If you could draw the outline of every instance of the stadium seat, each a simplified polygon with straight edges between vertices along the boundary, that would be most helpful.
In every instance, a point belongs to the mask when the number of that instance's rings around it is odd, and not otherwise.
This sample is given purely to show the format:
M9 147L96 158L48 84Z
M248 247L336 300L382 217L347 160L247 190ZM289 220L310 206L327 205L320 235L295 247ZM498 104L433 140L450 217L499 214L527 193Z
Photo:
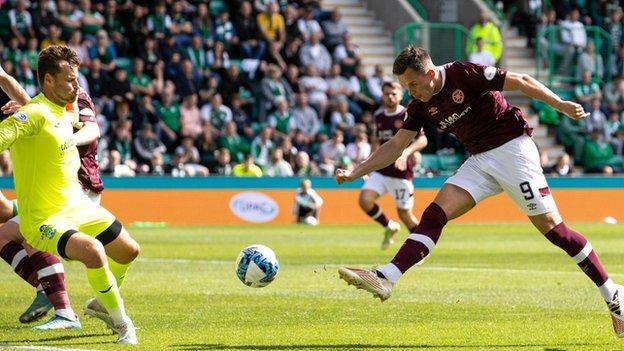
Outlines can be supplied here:
M451 173L458 169L464 161L464 154L453 154L451 155L438 155L438 158L440 166L440 170L444 173Z
M436 172L440 170L440 162L437 154L422 154L422 158L421 163L423 168L433 170L431 171L436 171Z

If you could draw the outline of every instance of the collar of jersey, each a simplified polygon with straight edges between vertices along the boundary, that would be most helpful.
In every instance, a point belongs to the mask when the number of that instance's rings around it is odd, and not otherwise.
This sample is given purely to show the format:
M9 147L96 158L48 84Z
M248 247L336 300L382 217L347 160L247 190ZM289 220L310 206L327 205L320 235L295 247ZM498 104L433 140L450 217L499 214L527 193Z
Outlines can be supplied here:
M442 82L442 84L440 90L434 94L432 95L436 95L440 93L444 88L446 81L446 72L445 65L440 65L442 66L438 66L440 74L441 74Z
M50 100L42 93L39 94L41 101L46 104L51 109L53 113L60 115L62 115L65 111L65 106L61 106L55 103Z

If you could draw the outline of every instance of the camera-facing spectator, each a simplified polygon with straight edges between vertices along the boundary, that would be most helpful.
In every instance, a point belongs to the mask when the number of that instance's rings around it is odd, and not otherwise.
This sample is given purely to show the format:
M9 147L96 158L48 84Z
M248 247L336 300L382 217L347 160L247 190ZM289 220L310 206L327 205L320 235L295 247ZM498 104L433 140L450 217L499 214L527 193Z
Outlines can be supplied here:
M243 162L234 166L232 170L232 176L239 177L262 177L263 173L260 167L254 163L254 159L251 154L246 154Z
M323 200L312 188L311 180L305 179L300 182L300 188L297 189L295 196L295 202L293 212L294 213L296 222L314 226L318 225L321 206L323 205Z

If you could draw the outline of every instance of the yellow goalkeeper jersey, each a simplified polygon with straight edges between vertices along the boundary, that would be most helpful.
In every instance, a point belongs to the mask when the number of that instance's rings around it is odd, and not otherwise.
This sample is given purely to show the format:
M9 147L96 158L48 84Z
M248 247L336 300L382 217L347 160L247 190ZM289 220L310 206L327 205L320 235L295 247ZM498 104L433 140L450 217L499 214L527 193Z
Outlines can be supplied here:
M28 231L37 230L31 227L62 210L67 210L74 199L78 199L83 196L77 176L80 165L80 159L73 136L73 125L75 121L75 114L66 111L65 106L60 106L47 99L43 94L39 94L14 114L0 123L0 151L10 148L14 169L14 182L20 209L20 229Z

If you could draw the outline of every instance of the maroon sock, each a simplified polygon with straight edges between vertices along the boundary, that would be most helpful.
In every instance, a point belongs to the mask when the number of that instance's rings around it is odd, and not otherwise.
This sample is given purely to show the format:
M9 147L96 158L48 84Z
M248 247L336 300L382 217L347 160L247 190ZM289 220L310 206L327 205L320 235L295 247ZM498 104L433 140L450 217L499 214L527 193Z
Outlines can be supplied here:
M376 204L374 204L374 206L371 210L366 213L377 222L383 226L385 227L388 225L389 221L388 219L383 212L383 210Z
M51 303L54 305L55 310L71 308L70 301L66 290L64 278L64 272L63 267L60 261L57 257L46 252L38 252L31 256L31 260L38 274L39 281L43 287L46 294Z
M36 271L31 263L31 261L23 246L13 241L9 241L0 251L0 257L11 266L17 275L34 287L38 287L39 283L37 278Z
M550 242L564 250L568 255L572 257L584 273L599 287L603 285L609 277L599 259L588 240L581 234L569 228L562 222L544 235Z
M435 203L431 203L422 214L420 224L412 232L397 253L391 262L403 273L426 257L436 244L441 234L443 228L447 222L447 217L444 211Z

